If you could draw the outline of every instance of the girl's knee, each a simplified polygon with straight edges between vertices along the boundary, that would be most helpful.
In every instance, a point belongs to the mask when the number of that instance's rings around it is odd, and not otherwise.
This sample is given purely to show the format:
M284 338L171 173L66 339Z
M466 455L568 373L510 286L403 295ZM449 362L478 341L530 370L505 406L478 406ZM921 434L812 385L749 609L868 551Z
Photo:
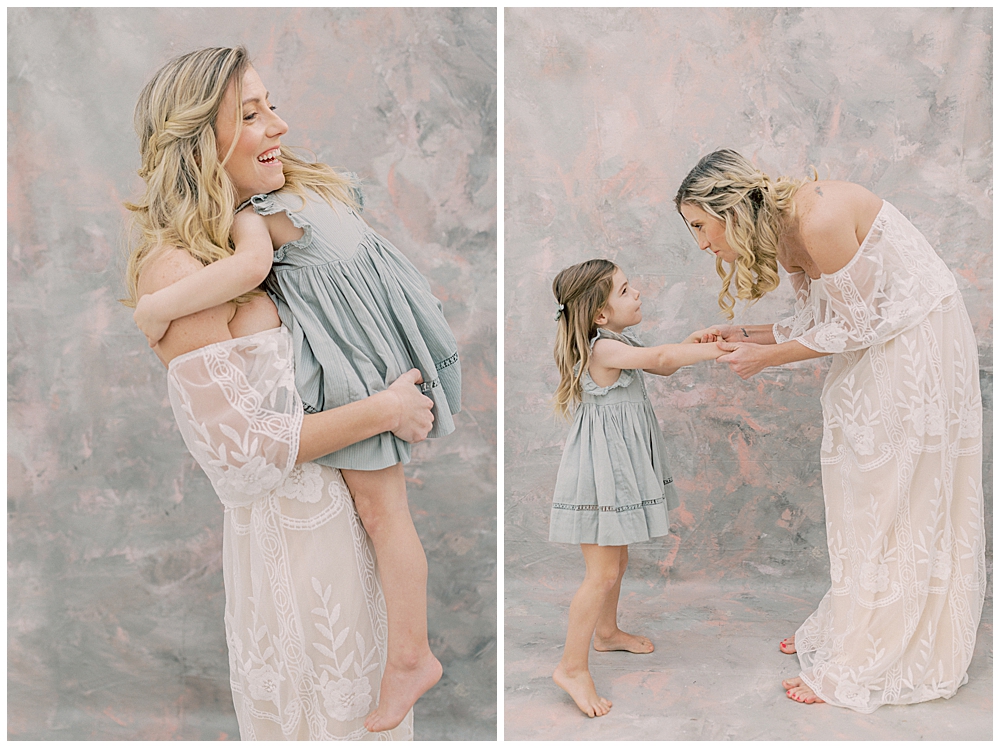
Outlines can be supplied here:
M593 585L597 587L603 594L609 592L614 588L618 581L619 575L617 567L610 567L610 568L598 570L587 575Z

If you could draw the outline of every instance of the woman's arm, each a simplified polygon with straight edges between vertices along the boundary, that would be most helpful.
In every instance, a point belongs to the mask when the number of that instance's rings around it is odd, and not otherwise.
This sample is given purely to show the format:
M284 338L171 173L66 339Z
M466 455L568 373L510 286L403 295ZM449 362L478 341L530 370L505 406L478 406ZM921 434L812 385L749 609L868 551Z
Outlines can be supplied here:
M652 347L636 347L614 340L602 339L595 342L590 363L590 372L595 381L606 379L614 370L629 369L641 369L655 375L667 376L684 366L707 360L714 360L725 353L715 344L690 343L668 344Z
M432 426L433 416L431 412L433 401L419 392L416 385L423 380L418 369L413 369L397 379L384 391L355 402L330 410L304 416L300 437L300 443L296 464L308 462L380 433L390 431L405 441L418 442L425 439Z
M772 345L776 343L773 332L773 325L746 325L742 326L730 325L720 325L693 333L686 342L698 342L705 343L720 340L731 343L740 342L749 342L764 345Z
M764 345L752 343L734 343L719 341L716 346L728 353L718 358L718 362L729 364L731 369L743 379L747 379L767 367L778 366L796 361L807 360L831 354L815 351L793 339L780 344Z
M172 321L225 303L258 287L268 275L272 261L272 244L265 219L250 210L243 210L235 217L232 232L235 245L235 253L200 269L155 292L140 297L133 316L137 325L144 334L152 347L162 338Z

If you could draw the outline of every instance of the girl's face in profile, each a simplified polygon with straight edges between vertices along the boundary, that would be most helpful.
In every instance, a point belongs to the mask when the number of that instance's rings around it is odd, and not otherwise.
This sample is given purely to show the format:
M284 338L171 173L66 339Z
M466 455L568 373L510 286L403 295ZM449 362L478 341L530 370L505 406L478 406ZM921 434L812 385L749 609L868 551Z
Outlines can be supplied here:
M724 222L710 215L697 205L690 203L682 203L680 209L682 215L690 227L698 243L700 249L712 252L716 256L727 262L732 263L736 261L736 252L730 248L726 239Z
M237 190L239 203L256 194L273 192L284 185L282 162L278 159L280 139L288 130L286 123L276 114L269 101L269 95L255 70L249 66L242 79L243 95L242 103L237 101L235 82L231 82L222 100L216 122L216 136L220 160L225 158L235 138L238 120L242 120L242 130L225 167Z
M618 333L628 327L639 324L642 320L640 292L632 287L621 269L616 267L613 277L613 285L610 297L599 313L595 323Z

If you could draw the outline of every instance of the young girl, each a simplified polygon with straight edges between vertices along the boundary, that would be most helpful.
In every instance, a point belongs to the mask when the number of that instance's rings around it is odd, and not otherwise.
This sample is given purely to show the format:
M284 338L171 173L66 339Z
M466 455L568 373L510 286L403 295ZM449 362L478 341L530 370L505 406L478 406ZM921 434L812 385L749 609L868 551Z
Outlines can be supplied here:
M381 391L412 367L421 370L423 392L434 401L432 437L453 432L452 415L460 409L460 373L456 341L426 280L402 254L361 220L354 182L322 164L307 164L280 146L288 127L275 113L259 75L249 66L242 76L235 76L220 106L215 128L218 152L238 204L230 233L236 251L174 284L138 300L134 318L152 346L161 338L172 320L237 299L264 283L294 341L296 386L307 412L329 410ZM341 470L362 521L375 546L386 601L388 625L388 654L377 708L364 723L371 732L392 729L401 722L417 699L441 677L441 665L428 648L426 624L426 560L407 507L402 464L410 460L410 445L387 431L315 460Z
M617 622L617 610L622 578L628 563L628 544L669 533L668 509L678 506L658 421L647 396L642 371L667 376L683 366L725 355L716 344L697 342L711 330L695 332L682 343L646 348L624 330L642 321L640 291L633 289L622 271L609 261L597 258L562 270L554 279L553 290L558 306L555 358L561 377L555 400L557 411L566 416L575 403L576 413L565 446L555 488L550 525L550 541L580 544L587 573L571 604L565 649L553 678L589 717L603 716L612 706L611 702L597 694L587 663L591 641L597 651L623 650L640 654L654 651L650 639L620 631Z

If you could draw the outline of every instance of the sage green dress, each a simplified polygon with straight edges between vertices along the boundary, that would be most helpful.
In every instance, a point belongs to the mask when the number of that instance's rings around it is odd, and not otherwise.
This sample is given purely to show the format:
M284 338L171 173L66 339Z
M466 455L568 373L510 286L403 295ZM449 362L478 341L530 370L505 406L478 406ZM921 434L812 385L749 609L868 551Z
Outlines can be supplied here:
M582 401L578 407L567 439L557 477L551 513L549 539L554 542L619 546L668 534L669 528L668 510L679 506L667 460L664 440L647 394L642 370L622 370L617 381L606 387L597 386L587 371L581 376ZM642 346L635 337L599 328L591 346L600 338L609 338L635 346Z
M383 390L411 367L420 369L424 382L420 389L434 401L432 437L447 435L455 429L452 415L460 411L461 377L456 340L443 314L441 302L432 295L429 284L412 263L389 242L371 229L355 210L336 200L332 206L312 191L306 201L291 193L278 192L253 196L249 202L255 212L266 217L284 210L294 225L305 230L301 238L276 248L265 288L276 305L281 321L292 335L296 386L306 412L319 412L357 401ZM315 460L319 464L342 469L375 470L410 461L411 445L387 431Z

